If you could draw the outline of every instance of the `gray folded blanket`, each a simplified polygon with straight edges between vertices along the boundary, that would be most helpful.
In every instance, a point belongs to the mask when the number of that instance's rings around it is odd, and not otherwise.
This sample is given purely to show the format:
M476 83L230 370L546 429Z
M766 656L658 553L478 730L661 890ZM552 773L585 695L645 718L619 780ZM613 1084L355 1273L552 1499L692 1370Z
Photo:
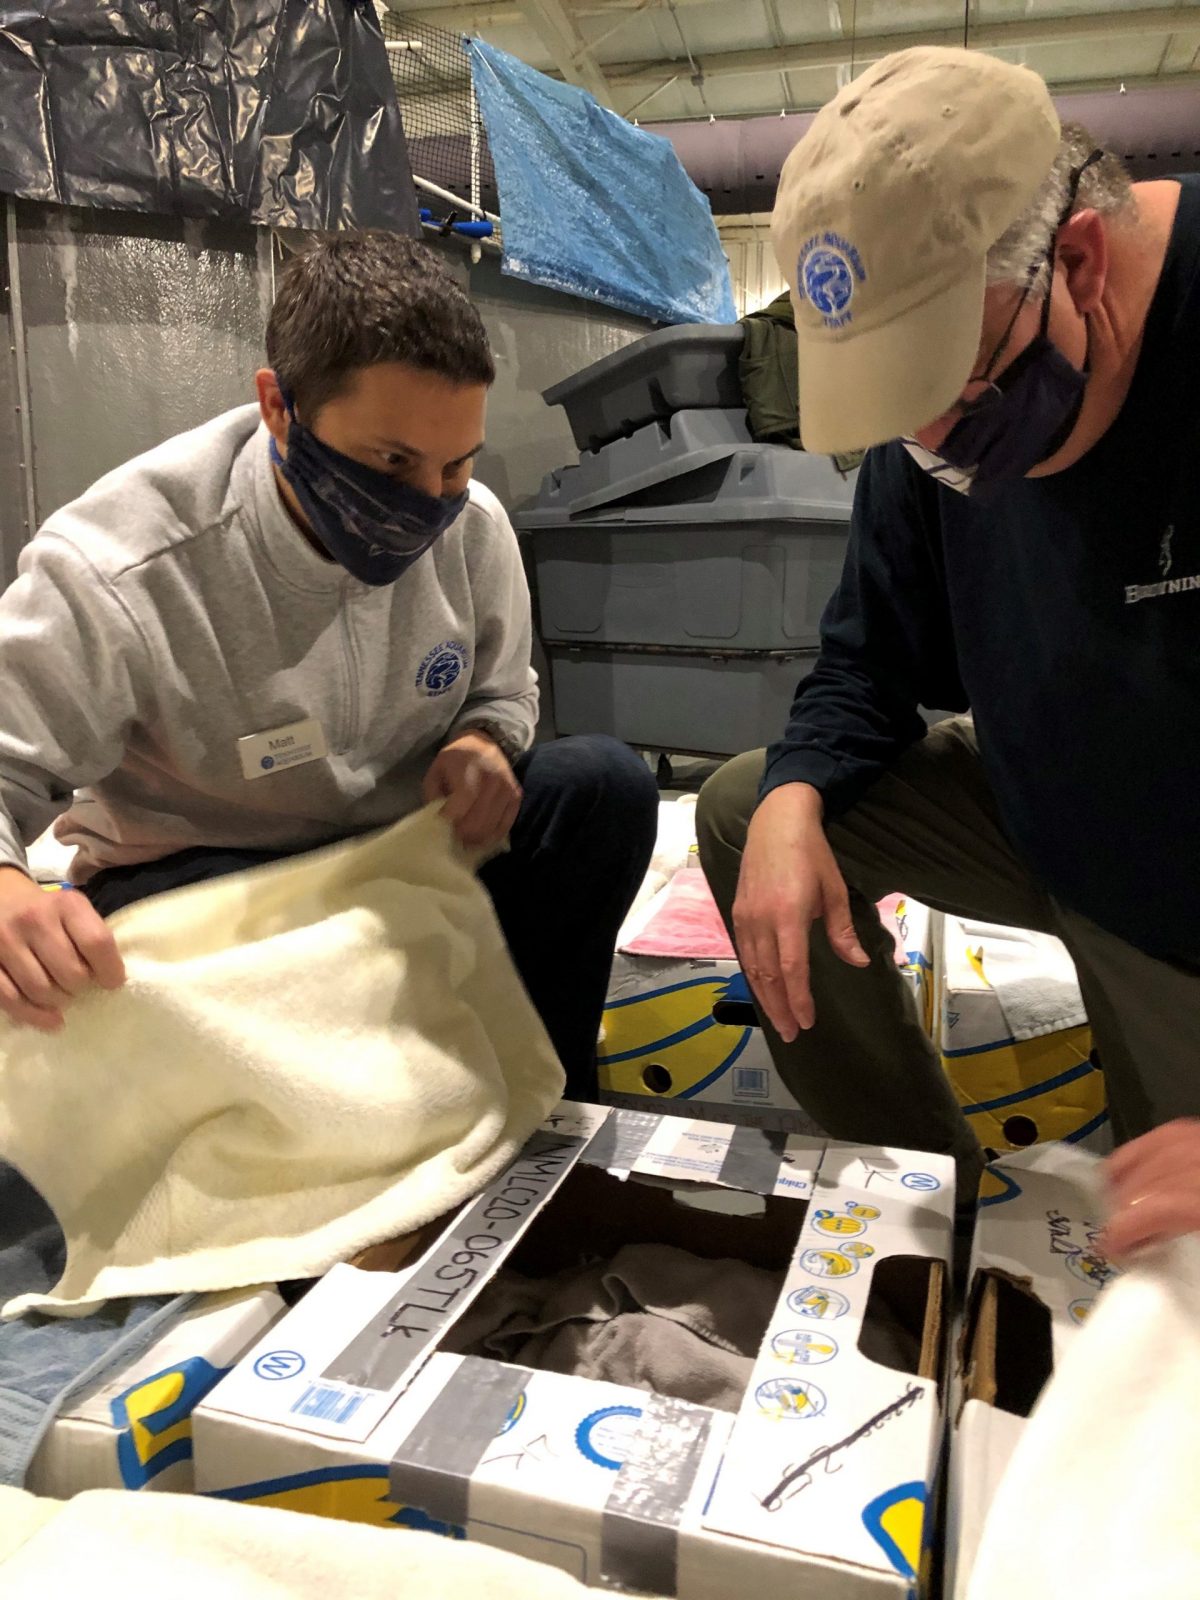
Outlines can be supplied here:
M623 1245L610 1262L589 1262L544 1279L534 1279L504 1268L460 1321L447 1348L459 1353L489 1356L519 1365L635 1387L715 1409L736 1411L750 1378L753 1362L782 1285L782 1276L735 1260L709 1260L664 1244Z

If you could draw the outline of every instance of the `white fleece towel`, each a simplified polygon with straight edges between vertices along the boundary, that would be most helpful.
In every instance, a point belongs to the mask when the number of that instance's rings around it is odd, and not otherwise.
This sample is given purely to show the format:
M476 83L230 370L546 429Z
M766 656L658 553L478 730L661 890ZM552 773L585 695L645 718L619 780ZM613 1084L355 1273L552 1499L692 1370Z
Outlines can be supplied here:
M20 1169L52 1206L68 1241L67 1269L51 1294L9 1301L5 1317L31 1309L78 1315L113 1297L224 1289L314 1275L369 1244L403 1233L446 1212L494 1177L557 1102L565 1081L553 1047L515 972L488 896L439 813L430 807L381 834L134 904L110 919L129 972L123 990L90 992L73 1002L61 1035L0 1027L0 1156Z
M65 1596L110 1597L169 1593L172 1600L491 1600L582 1600L590 1592L568 1574L501 1550L412 1530L376 1528L287 1511L173 1494L135 1494L114 1490L88 1491L65 1503L38 1499L22 1490L0 1488L0 1591L7 1600L57 1600Z
M674 801L659 801L656 845L646 876L628 912L618 939L618 949L646 921L646 908L679 869L687 865L690 852L696 841L696 795L684 795Z
M968 1589L969 1600L1062 1600L1070 1595L1093 1600L1196 1600L1200 1585L1200 1239L1193 1236L1141 1262L1106 1288L1084 1329L1074 1339L1022 1435L989 1513Z
M1010 1038L1019 1042L1087 1024L1087 1019L1074 965L1062 941L1047 934L964 920L961 924L970 952L977 952L978 967L1000 1003Z

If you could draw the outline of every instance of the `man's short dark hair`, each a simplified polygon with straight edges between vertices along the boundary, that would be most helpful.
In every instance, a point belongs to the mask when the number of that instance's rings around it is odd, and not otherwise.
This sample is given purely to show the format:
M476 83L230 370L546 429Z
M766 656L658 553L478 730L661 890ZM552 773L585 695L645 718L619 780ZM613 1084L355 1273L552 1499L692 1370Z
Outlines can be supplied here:
M291 259L282 274L266 329L267 360L309 425L321 407L344 390L355 371L383 362L399 362L464 385L493 383L496 373L484 326L476 308L435 252L420 242L387 233L340 234L321 238Z

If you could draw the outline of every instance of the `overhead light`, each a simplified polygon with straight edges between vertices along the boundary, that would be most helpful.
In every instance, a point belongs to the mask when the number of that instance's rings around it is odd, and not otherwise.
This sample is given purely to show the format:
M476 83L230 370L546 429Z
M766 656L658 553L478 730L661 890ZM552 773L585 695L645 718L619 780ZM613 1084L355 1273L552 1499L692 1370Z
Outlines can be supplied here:
M409 52L420 52L425 48L422 40L393 40L385 41L385 50L398 53Z

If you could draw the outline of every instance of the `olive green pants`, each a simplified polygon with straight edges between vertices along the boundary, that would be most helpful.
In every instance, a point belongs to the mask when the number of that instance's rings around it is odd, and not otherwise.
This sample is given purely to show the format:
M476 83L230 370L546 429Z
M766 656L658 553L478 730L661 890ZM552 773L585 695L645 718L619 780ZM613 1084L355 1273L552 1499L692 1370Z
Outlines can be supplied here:
M1003 831L968 718L937 725L888 772L849 813L829 824L828 837L850 892L851 909L860 942L871 958L869 969L852 968L833 954L819 923L811 931L810 978L816 1013L816 1026L786 1045L764 1020L765 1035L781 1079L796 1099L832 1137L954 1154L959 1164L961 1194L974 1189L982 1154L921 1022L874 904L897 891L953 915L1056 934L1074 959L1107 1086L1115 1138L1120 1143L1174 1117L1200 1114L1200 968L1154 959L1054 901L1017 858ZM700 858L729 931L744 844L764 766L764 751L731 759L705 785L698 804Z

